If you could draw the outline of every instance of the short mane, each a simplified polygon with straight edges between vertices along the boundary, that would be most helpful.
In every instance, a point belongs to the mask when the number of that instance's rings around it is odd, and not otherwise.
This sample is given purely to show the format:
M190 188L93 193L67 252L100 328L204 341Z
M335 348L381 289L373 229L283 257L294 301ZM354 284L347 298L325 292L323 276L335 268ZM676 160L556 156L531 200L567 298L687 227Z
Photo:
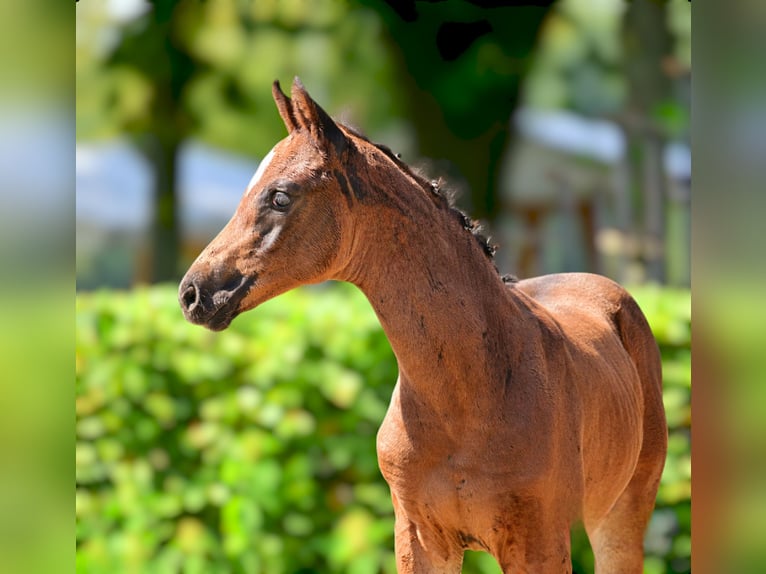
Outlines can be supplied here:
M374 142L356 128L343 124L343 128L358 138L370 144L383 153L402 171L416 181L421 188L450 212L460 223L462 227L473 235L485 255L494 262L494 257L496 250L496 245L492 244L489 238L481 232L482 228L480 223L472 218L454 204L454 193L444 193L443 188L443 180L440 178L436 180L426 178L402 160L400 154L394 153L388 146Z

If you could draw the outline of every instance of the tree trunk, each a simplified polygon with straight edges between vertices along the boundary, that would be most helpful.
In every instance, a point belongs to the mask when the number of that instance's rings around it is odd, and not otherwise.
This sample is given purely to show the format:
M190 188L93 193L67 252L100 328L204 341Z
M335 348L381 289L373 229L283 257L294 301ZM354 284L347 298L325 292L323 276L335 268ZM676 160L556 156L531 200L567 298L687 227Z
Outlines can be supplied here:
M153 90L148 117L137 121L136 125L128 123L125 127L135 134L137 145L148 161L154 180L154 211L151 224L149 277L141 278L151 282L174 281L179 279L180 227L177 218L177 179L178 151L189 130L190 121L183 102L183 93L195 71L195 64L179 41L174 16L187 2L175 0L151 0L153 8L144 25L128 28L120 45L111 58L111 65L132 68L147 79Z
M628 86L628 97L626 113L622 120L628 142L628 164L633 216L632 227L628 232L641 239L630 243L637 246L635 256L644 267L644 278L661 282L665 281L665 210L667 195L663 159L665 136L652 117L656 109L669 96L669 83L662 70L663 59L669 54L671 38L666 21L666 2L662 0L635 0L629 4L625 14L623 40Z
M177 214L178 210L177 173L178 154L181 142L175 139L163 138L151 135L143 149L145 155L150 163L154 178L155 197L151 228L151 282L177 281L180 277L178 266L180 247L180 233Z

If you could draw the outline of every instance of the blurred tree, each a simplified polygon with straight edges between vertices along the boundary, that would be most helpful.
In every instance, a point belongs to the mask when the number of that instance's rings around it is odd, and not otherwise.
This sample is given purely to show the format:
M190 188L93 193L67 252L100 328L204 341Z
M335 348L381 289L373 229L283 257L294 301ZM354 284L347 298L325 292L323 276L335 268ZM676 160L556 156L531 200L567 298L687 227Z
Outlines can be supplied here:
M609 189L614 198L614 211L608 224L617 230L620 273L614 277L627 282L638 282L647 279L663 282L667 279L683 285L688 274L688 249L679 244L688 245L684 211L688 212L688 199L678 192L678 185L669 190L664 156L668 141L689 142L690 4L685 0L643 0L623 1L560 0L548 15L535 56L534 67L526 77L522 89L523 105L536 109L557 110L568 109L583 117L608 119L621 127L625 136L626 150L617 170L621 173ZM561 166L555 166L573 182L576 177ZM550 209L560 209L559 198L553 197ZM593 197L594 189L589 189L588 201Z
M667 104L670 94L670 79L664 72L664 64L671 52L671 40L666 9L667 0L637 0L630 3L625 13L623 27L624 66L628 86L625 110L620 117L628 143L627 163L630 171L631 193L633 214L631 218L632 234L640 238L637 256L643 265L647 278L661 283L665 281L665 216L667 195L663 156L668 133L657 119L662 106Z
M135 133L138 146L148 161L154 177L156 198L152 224L152 252L151 279L155 281L176 279L179 248L179 230L177 212L177 166L180 148L191 127L189 115L181 103L184 90L194 73L194 63L180 42L175 17L176 12L184 4L175 0L152 0L152 9L144 19L133 23L124 30L122 40L108 61L108 65L141 76L143 81L152 87L152 93L141 115L125 117L123 127Z
M385 23L391 49L396 62L400 89L404 90L408 114L415 128L420 154L441 162L448 160L455 169L451 179L463 182L472 213L491 222L499 208L497 180L501 157L509 143L511 115L519 102L521 84L530 64L538 33L553 1L475 1L448 0L437 2L409 0L364 0L379 12ZM439 165L440 171L451 166Z

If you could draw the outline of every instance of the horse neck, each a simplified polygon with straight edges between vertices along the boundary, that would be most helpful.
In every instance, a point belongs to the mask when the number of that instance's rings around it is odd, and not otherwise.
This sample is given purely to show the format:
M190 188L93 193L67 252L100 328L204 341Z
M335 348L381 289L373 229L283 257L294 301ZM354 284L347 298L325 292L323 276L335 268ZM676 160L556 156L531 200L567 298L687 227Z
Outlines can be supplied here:
M400 189L387 189L390 201L361 207L361 212L355 223L356 242L349 280L364 292L378 316L398 361L400 373L400 390L417 394L420 401L435 410L454 410L456 403L481 405L481 384L506 375L489 372L505 361L498 362L498 353L511 353L514 347L509 321L517 308L491 261L484 253L473 235L464 229L453 212L402 177ZM407 210L396 208L397 202L404 202ZM485 392L487 402L493 400L493 393Z

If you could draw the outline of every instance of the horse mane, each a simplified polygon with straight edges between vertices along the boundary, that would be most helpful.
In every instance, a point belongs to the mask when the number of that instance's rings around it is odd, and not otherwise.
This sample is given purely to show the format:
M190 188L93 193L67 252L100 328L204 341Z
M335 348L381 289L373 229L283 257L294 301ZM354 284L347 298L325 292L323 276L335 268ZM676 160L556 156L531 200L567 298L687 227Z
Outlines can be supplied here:
M487 258L494 262L494 257L497 247L491 242L489 237L483 234L481 223L473 219L464 211L455 205L456 193L450 189L445 189L445 182L441 177L437 179L430 179L403 161L400 154L394 153L388 146L372 141L359 130L344 123L343 127L354 136L370 144L385 155L403 172L415 181L439 205L445 209L460 223L463 228L471 233Z

